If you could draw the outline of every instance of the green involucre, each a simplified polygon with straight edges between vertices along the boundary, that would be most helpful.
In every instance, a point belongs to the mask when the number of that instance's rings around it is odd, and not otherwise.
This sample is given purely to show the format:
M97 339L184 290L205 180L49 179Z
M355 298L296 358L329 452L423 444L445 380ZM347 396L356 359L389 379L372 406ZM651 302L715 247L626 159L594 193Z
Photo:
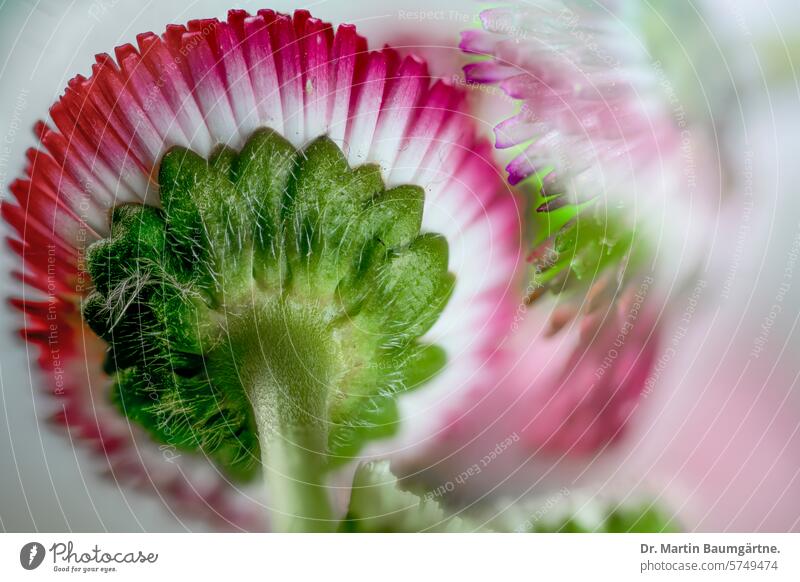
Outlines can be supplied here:
M634 223L621 211L592 199L582 203L566 202L558 203L562 195L545 196L541 184L532 180L532 216L529 235L532 257L529 281L534 288L556 292L569 291L579 296L585 293L589 287L607 273L616 273L619 278L630 276L640 268L651 254L644 235L636 231L643 229L642 225Z
M259 468L259 444L252 402L257 399L274 411L274 428L319 425L327 441L326 461L331 467L349 460L367 440L390 435L397 429L396 395L425 382L445 364L442 349L418 341L440 316L455 283L447 271L448 247L444 237L420 233L425 194L418 186L401 186L386 190L376 165L351 169L336 144L320 137L300 153L271 130L255 132L240 153L221 148L209 161L186 149L174 148L163 157L159 171L161 208L130 204L114 208L110 237L90 246L86 263L95 288L84 304L83 313L91 328L109 343L106 371L115 374L114 400L127 417L145 427L156 440L187 450L201 450L236 477L251 478ZM253 394L265 388L271 394Z
M635 230L625 224L619 216L613 213L606 213L597 208L588 207L579 212L552 237L552 243L542 261L533 265L537 268L532 281L540 285L555 284L561 287L567 284L574 286L581 282L592 283L608 270L620 270L630 265L632 258L637 264L643 257L643 247L635 245Z

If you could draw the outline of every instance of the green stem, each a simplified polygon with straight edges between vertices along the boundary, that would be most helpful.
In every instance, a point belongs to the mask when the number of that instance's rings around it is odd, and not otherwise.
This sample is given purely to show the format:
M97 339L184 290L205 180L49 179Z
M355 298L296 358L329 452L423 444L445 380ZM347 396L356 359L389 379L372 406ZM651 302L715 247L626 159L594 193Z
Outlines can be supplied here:
M264 480L269 493L269 502L272 530L282 532L305 532L328 531L335 529L325 478L327 462L324 451L325 439L324 432L313 426L284 426L277 431L272 425L273 411L254 402L254 411L259 433Z
M280 301L255 310L240 320L239 333L232 340L239 373L250 399L259 436L264 478L270 497L271 524L273 531L330 531L336 527L326 485L328 432L326 418L330 389L335 379L339 361L328 330L322 329L320 313Z

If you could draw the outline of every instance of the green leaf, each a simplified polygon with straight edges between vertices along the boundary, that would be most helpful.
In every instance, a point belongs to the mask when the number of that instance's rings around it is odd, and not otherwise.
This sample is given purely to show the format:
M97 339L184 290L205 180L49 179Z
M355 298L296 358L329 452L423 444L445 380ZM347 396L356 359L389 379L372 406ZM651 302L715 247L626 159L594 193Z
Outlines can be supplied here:
M380 461L363 464L357 469L354 479L348 512L340 527L340 531L357 533L400 532L471 532L483 530L479 524L458 516L448 514L437 502L423 498L411 492L402 490L396 477L391 473L388 461Z

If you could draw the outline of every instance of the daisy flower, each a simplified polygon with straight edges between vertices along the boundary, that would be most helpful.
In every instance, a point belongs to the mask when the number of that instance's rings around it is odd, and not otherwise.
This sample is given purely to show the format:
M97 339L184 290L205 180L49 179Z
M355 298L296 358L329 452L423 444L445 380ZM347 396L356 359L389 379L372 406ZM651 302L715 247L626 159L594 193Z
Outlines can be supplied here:
M461 49L474 57L464 69L468 84L496 85L520 110L494 127L496 148L508 152L507 180L530 194L526 239L528 264L527 285L512 326L513 334L499 358L506 359L505 373L494 385L478 388L472 407L454 409L453 424L474 435L470 418L495 418L503 427L514 427L531 450L567 454L592 453L617 439L630 415L651 367L657 343L656 325L663 302L668 269L659 264L657 252L663 241L667 181L648 167L669 164L675 157L676 130L641 63L642 57L623 25L603 6L590 7L580 2L550 1L485 9L480 15L481 28L462 32ZM648 185L647 198L638 196L640 184Z
M687 117L671 116L656 65L650 67L641 42L618 11L624 4L612 2L590 3L549 1L493 7L480 13L481 28L463 32L461 47L473 59L465 68L466 83L500 89L481 91L499 107L511 99L518 111L495 126L496 148L506 153L508 181L528 194L525 245L528 265L523 297L516 310L508 339L494 356L502 372L492 384L473 387L469 400L451 408L447 431L425 457L409 461L402 473L418 476L433 487L476 459L492 463L451 496L454 504L488 506L499 514L515 514L527 498L546 497L566 483L577 492L620 448L628 433L639 439L645 400L655 388L652 381L664 341L664 331L674 329L682 313L674 306L690 292L690 280L708 243L708 224L713 220L697 177L686 170L700 164L701 150L682 160L678 146ZM647 510L641 514L650 528L666 527L669 516ZM507 505L499 508L496 498L508 494Z
M113 479L160 495L171 508L198 511L232 528L263 528L259 497L237 491L240 484L264 476L272 529L330 529L336 522L326 489L327 475L363 454L368 443L408 430L423 435L434 425L429 409L489 374L491 354L510 321L514 275L519 259L520 222L517 204L491 160L492 145L481 139L460 90L429 77L424 61L388 48L372 52L350 24L333 27L301 10L290 16L263 9L254 15L233 9L225 21L199 20L136 36L136 42L97 56L90 76L76 76L35 131L42 145L29 151L25 175L10 186L15 202L3 205L2 214L15 233L8 241L20 261L12 273L22 284L11 302L24 316L21 336L38 348L38 361L59 411L50 419L103 458Z

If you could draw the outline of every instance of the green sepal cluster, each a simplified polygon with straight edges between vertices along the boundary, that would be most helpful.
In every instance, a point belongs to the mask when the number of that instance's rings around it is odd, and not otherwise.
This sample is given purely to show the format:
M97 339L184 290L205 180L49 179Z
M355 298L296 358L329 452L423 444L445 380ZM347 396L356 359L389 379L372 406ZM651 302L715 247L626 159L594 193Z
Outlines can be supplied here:
M637 232L637 225L631 224L625 214L610 206L601 204L595 198L581 203L563 202L564 194L546 195L539 177L535 175L527 186L532 190L531 197L532 218L529 222L529 237L531 249L531 271L529 279L533 289L545 289L555 292L573 292L581 296L589 287L609 272L622 277L627 273L633 273L642 265L649 254L643 234Z
M586 208L554 235L549 252L539 264L540 268L533 280L542 285L556 283L563 286L595 281L606 271L614 269L624 268L633 255L635 238L635 231L623 224L619 216L598 212L596 208Z
M366 165L351 170L339 147L323 136L299 151L272 130L259 130L238 153L222 147L208 161L187 149L175 148L166 153L159 166L160 207L131 204L118 207L111 214L111 235L88 248L86 263L95 288L83 305L83 315L94 331L109 343L106 370L116 377L112 397L127 418L145 427L156 440L182 449L202 451L235 477L251 478L259 468L259 440L253 410L254 391L268 386L281 401L274 427L301 422L323 424L330 468L350 460L368 440L392 435L398 428L396 396L429 380L446 363L443 350L418 340L440 316L455 283L448 271L448 245L442 236L420 233L424 201L423 189L408 185L385 189L378 166Z

